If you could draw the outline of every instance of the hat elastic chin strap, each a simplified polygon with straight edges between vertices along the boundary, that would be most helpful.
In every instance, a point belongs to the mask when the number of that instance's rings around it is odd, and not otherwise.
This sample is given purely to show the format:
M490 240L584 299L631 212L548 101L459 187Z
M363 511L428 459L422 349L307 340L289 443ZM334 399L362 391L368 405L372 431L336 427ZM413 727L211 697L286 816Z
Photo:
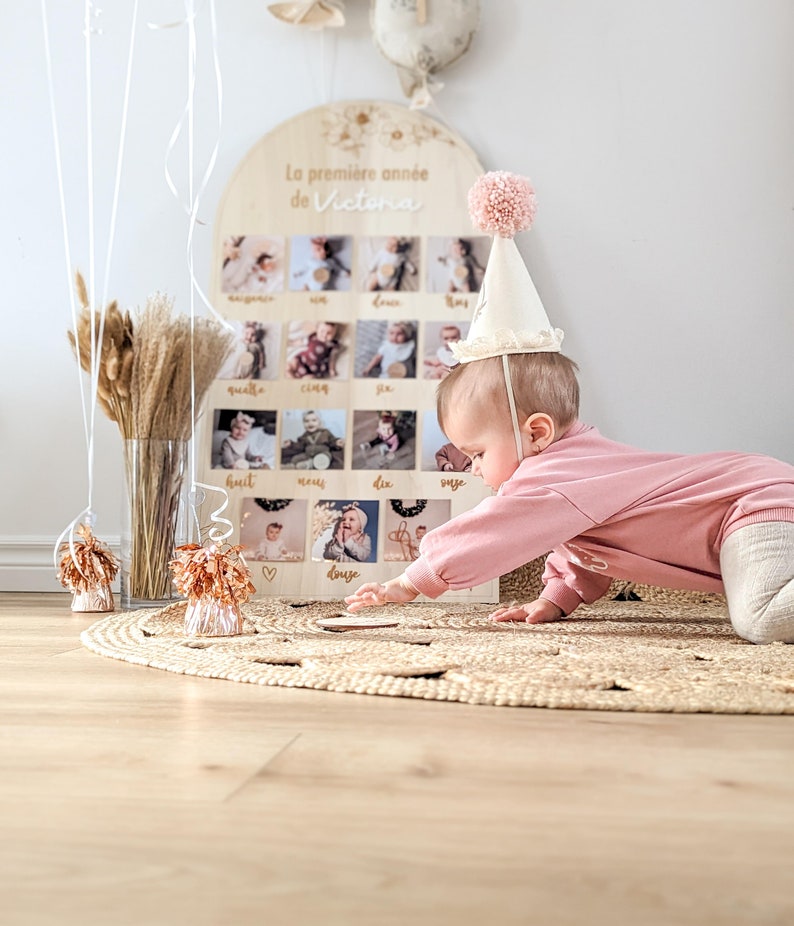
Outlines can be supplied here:
M521 434L518 421L515 401L508 361L508 356L503 353L502 358L503 369L508 399L516 446L518 463L520 464L524 458Z

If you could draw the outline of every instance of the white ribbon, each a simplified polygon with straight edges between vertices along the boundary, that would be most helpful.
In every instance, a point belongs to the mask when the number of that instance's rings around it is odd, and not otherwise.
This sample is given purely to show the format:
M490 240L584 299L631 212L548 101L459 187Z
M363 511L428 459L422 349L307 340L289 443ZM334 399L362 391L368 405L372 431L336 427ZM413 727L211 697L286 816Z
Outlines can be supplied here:
M232 533L234 529L233 523L229 520L220 516L224 510L228 507L229 501L228 491L224 488L197 482L193 482L194 488L200 488L223 494L223 501L221 505L211 513L210 520L212 524L221 524L226 525L226 531L221 531L215 527L211 527L208 532L209 539L215 543L221 543L227 539ZM196 505L201 502L194 498L193 503L194 517L195 515Z
M164 170L167 186L188 217L188 229L186 241L186 259L190 282L190 313L191 335L195 327L196 310L195 299L197 294L215 320L228 330L233 330L233 326L216 310L204 292L195 275L193 246L196 226L207 224L198 218L201 201L216 163L220 144L223 108L223 95L215 4L214 0L209 0L210 32L217 107L217 123L215 140L206 166L196 190L194 181L195 165L195 106L197 43L196 25L199 10L206 4L185 0L186 16L181 20L162 24L148 23L149 28L157 30L186 27L188 36L188 57L187 94L184 106L167 144L164 160ZM228 528L222 532L212 526L207 535L215 542L221 542L229 537L234 529L232 522L218 516L229 505L229 495L225 488L196 482L196 443L195 439L196 403L195 371L192 359L193 341L191 336L191 428L190 477L192 489L190 496L191 511L200 540L201 530L198 508L205 498L199 499L197 489L201 488L220 493L224 496L224 503L209 516L212 524L225 524ZM186 199L181 195L170 169L170 162L178 140L186 129L187 135L188 162Z
M94 438L97 403L98 364L104 332L104 327L122 167L138 8L138 0L134 0L130 33L130 43L125 83L112 209L109 225L102 300L99 312L99 326L97 331L96 286L96 248L94 178L93 89L91 44L93 35L103 33L91 23L102 13L88 0L84 2L86 145L87 204L89 261L88 290L91 331L89 367L90 392L87 397L80 361L77 366L87 457L88 505L62 532L54 548L54 558L57 565L58 549L68 533L70 549L74 558L74 529L81 519L92 529L95 518L92 508L94 481ZM49 23L46 0L41 0L44 46L58 188L72 325L77 341L77 309L74 291L69 229L65 199L62 161L55 98Z

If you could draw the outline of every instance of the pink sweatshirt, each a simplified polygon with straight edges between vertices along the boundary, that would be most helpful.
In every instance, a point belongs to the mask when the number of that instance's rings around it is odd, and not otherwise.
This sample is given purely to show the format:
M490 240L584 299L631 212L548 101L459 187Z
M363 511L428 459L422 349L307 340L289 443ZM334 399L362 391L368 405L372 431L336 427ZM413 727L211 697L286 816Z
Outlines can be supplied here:
M644 451L606 439L594 428L578 423L536 457L526 458L497 494L423 536L419 558L406 568L406 577L423 594L433 599L450 589L470 588L507 573L548 551L542 597L555 602L567 615L583 602L591 604L605 593L613 577L669 588L722 592L718 550L729 533L748 524L773 520L794 522L794 466L766 456L732 452L689 455Z

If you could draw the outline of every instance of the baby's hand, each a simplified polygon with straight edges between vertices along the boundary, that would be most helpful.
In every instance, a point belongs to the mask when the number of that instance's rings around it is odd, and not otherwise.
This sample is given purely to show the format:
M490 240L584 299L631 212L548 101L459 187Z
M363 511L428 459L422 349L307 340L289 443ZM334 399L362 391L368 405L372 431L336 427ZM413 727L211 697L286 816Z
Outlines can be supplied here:
M557 621L563 618L564 614L561 608L547 599L539 598L535 601L522 605L514 605L500 608L489 615L490 619L496 622L511 621L520 621L532 624Z
M366 607L382 605L387 602L386 591L385 586L377 583L366 583L360 587L352 594L344 598L345 603L348 611L354 612Z
M393 579L382 585L378 583L367 583L363 585L352 594L344 599L348 611L353 612L366 607L383 605L389 602L404 603L412 601L419 593L398 579Z

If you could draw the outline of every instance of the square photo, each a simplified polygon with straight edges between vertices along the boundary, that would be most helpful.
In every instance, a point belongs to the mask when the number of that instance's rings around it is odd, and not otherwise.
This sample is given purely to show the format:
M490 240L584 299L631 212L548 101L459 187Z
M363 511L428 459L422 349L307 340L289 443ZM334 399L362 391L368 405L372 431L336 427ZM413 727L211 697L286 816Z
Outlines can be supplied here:
M413 320L363 320L358 322L356 336L355 365L355 376L362 378L399 379L416 377L416 342L417 322Z
M213 414L213 425L211 459L212 468L243 470L254 469L275 469L276 433L276 410L256 410L216 409Z
M417 291L419 287L420 239L415 237L386 236L388 237L366 237L359 240L359 288L364 292L385 291Z
M344 469L345 424L346 414L344 409L309 410L305 409L288 409L283 412L281 439L281 469Z
M388 469L411 470L416 467L416 412L409 410L358 410L353 412L353 434L354 448L351 467L355 470L371 470Z
M295 291L321 292L326 291L349 291L351 287L351 271L353 251L353 236L328 237L323 235L308 236L301 235L291 238L290 282L289 289Z
M274 380L278 378L278 363L281 333L281 323L250 321L229 321L235 332L235 339L232 352L219 371L217 379L225 380Z
M359 562L375 562L377 558L378 502L374 500L326 500L316 503L312 513L312 561Z
M284 291L285 265L285 238L278 236L256 235L241 235L224 238L222 249L221 291L225 293L240 293L263 294L275 293Z
M322 320L318 321L293 321L289 323L287 334L287 351L285 371L287 377L295 379L303 378L344 380L349 378L350 357L348 325L336 321Z
M426 533L450 519L451 503L449 499L390 499L382 504L382 515L385 534L383 559L387 561L402 561L409 562L418 558L420 542Z
M432 293L465 294L479 292L491 245L491 239L485 235L473 237L429 237L427 245L427 290Z
M240 521L240 542L246 559L256 561L299 561L304 559L307 523L308 501L303 499L278 499L247 497L242 502Z

